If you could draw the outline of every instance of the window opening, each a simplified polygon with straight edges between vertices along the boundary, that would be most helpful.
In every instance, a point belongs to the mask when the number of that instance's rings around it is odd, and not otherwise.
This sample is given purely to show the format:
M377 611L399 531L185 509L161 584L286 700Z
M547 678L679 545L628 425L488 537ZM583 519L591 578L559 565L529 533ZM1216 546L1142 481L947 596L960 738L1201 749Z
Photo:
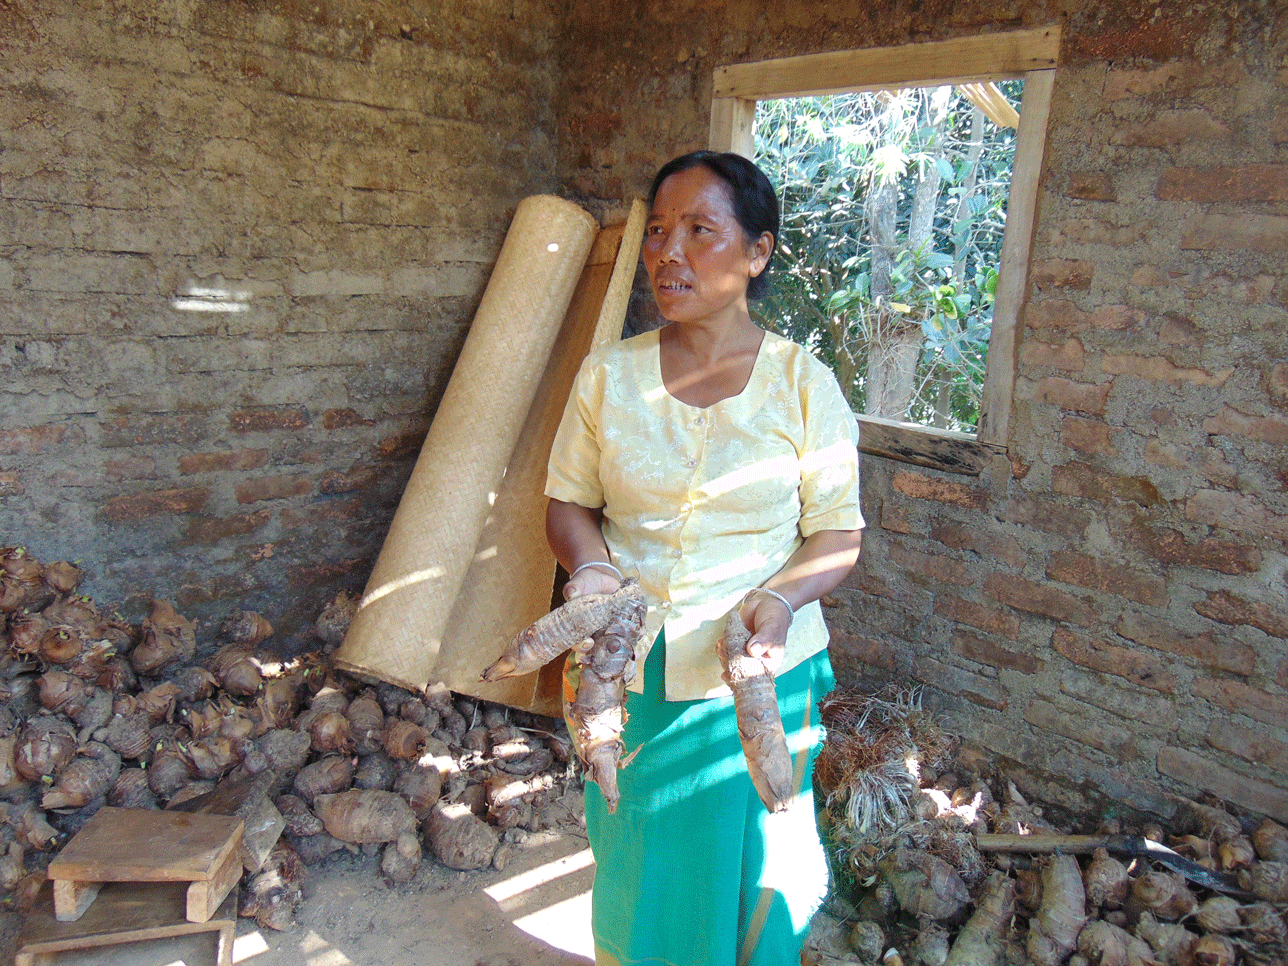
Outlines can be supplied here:
M803 98L759 100L755 117L756 159L782 193L783 215L774 292L758 306L763 324L809 347L832 366L854 409L866 415L971 433L977 432L1013 159L1022 80L964 86L943 85Z
M715 150L733 150L759 160L784 194L784 261L779 264L777 293L761 313L764 324L808 345L833 366L863 421L863 451L957 472L977 473L1005 447L1017 362L1019 309L1024 295L1059 33L1055 27L897 47L835 52L724 67L715 71L710 144Z

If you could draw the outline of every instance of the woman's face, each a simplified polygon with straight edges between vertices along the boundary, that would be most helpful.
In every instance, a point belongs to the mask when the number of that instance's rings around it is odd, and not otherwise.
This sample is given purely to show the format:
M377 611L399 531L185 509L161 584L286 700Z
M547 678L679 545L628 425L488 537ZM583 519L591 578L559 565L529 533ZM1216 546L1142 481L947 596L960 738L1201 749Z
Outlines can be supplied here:
M734 215L732 187L703 164L670 175L657 190L645 233L643 256L658 307L663 317L672 322L719 320L746 313L746 291L749 280L765 268L774 239L768 232L750 241Z

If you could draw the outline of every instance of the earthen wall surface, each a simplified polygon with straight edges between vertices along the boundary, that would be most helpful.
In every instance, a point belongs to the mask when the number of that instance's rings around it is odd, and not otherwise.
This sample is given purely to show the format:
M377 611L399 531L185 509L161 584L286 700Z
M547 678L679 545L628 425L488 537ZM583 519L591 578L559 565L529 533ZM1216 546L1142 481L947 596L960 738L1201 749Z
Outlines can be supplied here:
M869 527L859 568L829 610L833 660L842 684L919 686L973 750L1007 765L1031 791L1080 809L1104 799L1167 811L1166 793L1208 790L1253 811L1288 817L1288 311L1282 256L1288 241L1288 12L1274 3L912 2L868 3L647 2L629 17L577 0L569 20L559 107L561 178L572 197L605 212L644 190L665 158L706 144L712 71L721 65L833 50L894 45L1059 23L1064 33L1056 77L1008 452L978 477L958 476L866 456L864 498Z
M420 2L193 0L17 0L0 7L0 543L26 545L41 559L79 559L91 574L87 592L138 617L150 595L164 596L208 628L234 607L260 610L287 634L312 620L338 588L362 589L462 342L514 208L524 196L555 190L555 3L551 0Z

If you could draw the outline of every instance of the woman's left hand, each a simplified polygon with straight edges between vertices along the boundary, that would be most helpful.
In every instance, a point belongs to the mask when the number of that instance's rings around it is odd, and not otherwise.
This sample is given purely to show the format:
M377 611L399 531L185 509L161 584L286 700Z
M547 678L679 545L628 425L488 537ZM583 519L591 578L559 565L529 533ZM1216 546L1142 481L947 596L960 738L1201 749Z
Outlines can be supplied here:
M791 623L791 615L785 604L768 594L753 594L740 606L739 615L752 635L746 647L749 655L760 660L771 673L775 672L784 660L788 630Z

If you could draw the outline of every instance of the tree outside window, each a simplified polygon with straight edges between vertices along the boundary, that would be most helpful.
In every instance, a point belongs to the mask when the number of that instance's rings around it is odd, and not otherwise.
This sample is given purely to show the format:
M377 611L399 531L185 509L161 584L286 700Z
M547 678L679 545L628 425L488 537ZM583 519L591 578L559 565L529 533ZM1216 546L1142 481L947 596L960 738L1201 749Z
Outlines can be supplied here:
M1018 354L1020 309L1024 299L1060 30L1048 27L898 47L829 52L718 68L713 79L710 146L759 160L784 193L783 257L776 293L765 307L762 322L811 347L834 367L862 422L862 451L953 472L977 474L1006 446Z

